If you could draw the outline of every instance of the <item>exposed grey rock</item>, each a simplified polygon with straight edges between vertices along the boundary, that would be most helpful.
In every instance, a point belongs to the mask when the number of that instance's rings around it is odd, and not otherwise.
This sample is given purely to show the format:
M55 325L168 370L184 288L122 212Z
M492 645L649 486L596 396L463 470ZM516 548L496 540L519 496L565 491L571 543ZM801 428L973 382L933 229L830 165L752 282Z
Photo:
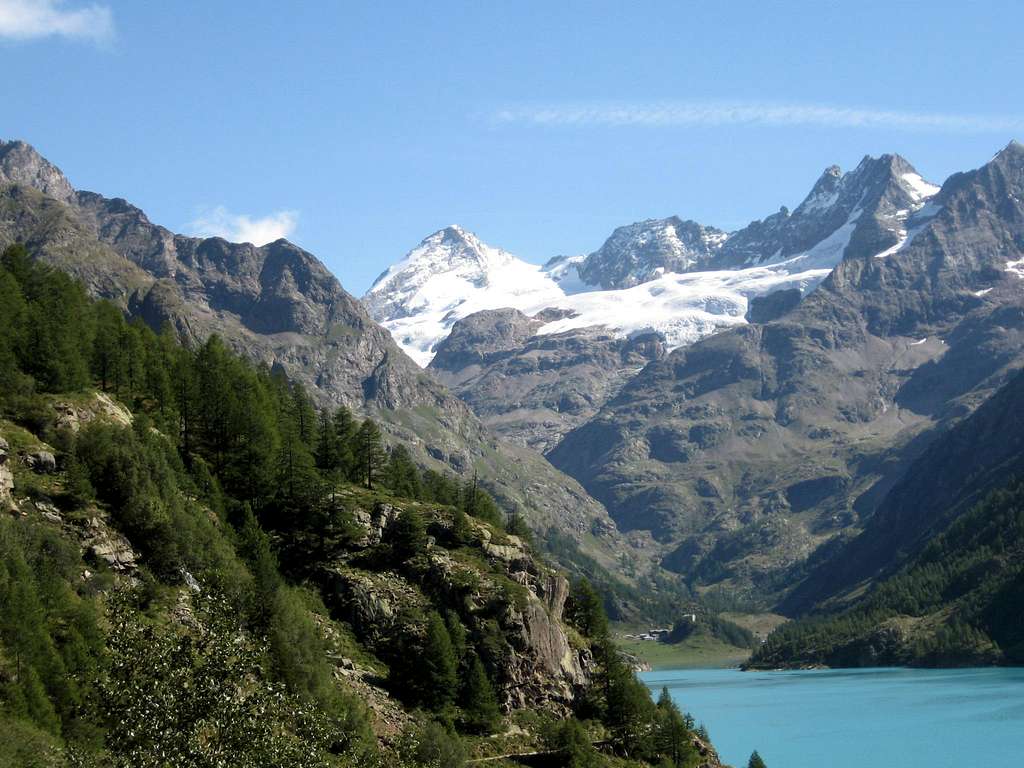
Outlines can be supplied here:
M620 387L646 363L665 355L664 341L656 333L621 339L600 328L587 328L558 334L532 335L540 323L511 308L476 313L454 323L451 335L441 343L428 369L471 406L490 428L505 438L543 452L555 446L566 433L592 416Z
M14 503L12 493L14 486L14 481L6 446L6 441L3 441L4 448L0 450L0 510L6 510L11 508Z
M778 319L797 306L803 297L799 289L787 289L774 292L765 296L759 296L751 298L748 305L747 320L752 323L764 323Z
M52 473L56 471L56 460L53 454L48 451L42 450L38 450L26 454L24 458L26 466L38 473L43 474Z
M88 523L84 544L89 555L104 562L112 569L119 572L134 572L137 566L137 556L128 540L121 534L110 527L100 517L92 517Z
M58 429L66 429L77 433L83 426L97 419L121 426L130 426L132 422L132 415L125 407L115 402L110 396L103 392L96 392L87 403L75 403L60 401L54 403L53 407L56 412L55 425Z
M355 509L354 514L355 522L364 529L366 535L357 542L357 546L364 547L373 546L382 542L385 532L398 517L401 510L390 504L378 502L370 513L362 509Z
M21 141L0 141L0 184L19 184L37 189L47 196L66 203L73 201L75 193L70 183L57 168L41 156L29 145Z
M585 283L607 289L627 288L650 280L664 272L686 272L708 266L727 234L712 227L706 227L692 221L683 221L674 216L666 219L652 219L617 228L598 250L590 254L578 268L579 276Z

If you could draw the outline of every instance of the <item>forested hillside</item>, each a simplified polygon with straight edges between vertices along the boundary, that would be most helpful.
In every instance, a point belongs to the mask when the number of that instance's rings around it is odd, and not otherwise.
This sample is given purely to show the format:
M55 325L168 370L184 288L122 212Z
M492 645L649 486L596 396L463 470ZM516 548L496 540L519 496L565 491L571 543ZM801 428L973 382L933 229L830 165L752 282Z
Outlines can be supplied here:
M124 317L112 304L94 301L66 275L34 262L22 246L11 246L0 264L0 572L0 764L15 766L458 766L473 757L540 751L564 765L718 765L714 752L667 696L655 704L613 647L601 601L585 581L573 585L540 560L517 513L500 508L478 484L420 468L401 444L386 445L372 419L359 420L344 407L317 412L305 390L279 370L255 366L228 350L214 335L193 350Z
M1024 628L1020 620L1024 606L1024 484L1019 480L993 492L932 541L896 575L882 581L851 607L831 615L813 617L779 627L753 656L752 665L762 667L824 664L833 666L923 665L928 666L971 666L998 663L1024 663Z
M1024 455L1021 415L1024 398L1024 374L1018 373L970 416L934 441L910 467L905 478L888 492L861 534L837 545L792 579L798 584L782 607L788 613L806 618L776 630L752 661L759 666L818 664L849 666L882 664L951 665L1024 662L1019 616L1024 587L1020 565L1024 542L1021 516Z

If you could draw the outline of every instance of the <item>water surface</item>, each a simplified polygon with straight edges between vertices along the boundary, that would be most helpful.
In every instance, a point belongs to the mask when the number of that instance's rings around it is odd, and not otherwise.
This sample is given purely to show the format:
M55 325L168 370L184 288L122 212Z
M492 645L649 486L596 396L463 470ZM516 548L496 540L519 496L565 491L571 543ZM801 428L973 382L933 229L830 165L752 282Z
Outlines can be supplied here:
M705 724L724 761L743 768L755 747L770 768L989 768L1024 765L1024 669L994 668L959 670L885 669L743 672L736 670L660 670L639 675L656 694L666 685L677 703Z

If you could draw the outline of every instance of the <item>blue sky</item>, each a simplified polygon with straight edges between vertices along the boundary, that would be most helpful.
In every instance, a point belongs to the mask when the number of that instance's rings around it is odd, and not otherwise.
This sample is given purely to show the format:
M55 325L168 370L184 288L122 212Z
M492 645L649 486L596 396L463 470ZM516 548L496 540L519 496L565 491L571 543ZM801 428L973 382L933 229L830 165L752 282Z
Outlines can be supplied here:
M531 261L596 249L617 224L673 214L730 229L799 201L826 165L854 166L865 153L900 152L933 182L984 162L1013 137L1023 139L1024 4L1014 2L700 3L303 2L0 0L0 51L4 64L0 137L26 139L60 166L77 187L128 198L174 231L245 233L261 238L282 232L323 259L349 290L360 295L378 273L432 231L454 222Z

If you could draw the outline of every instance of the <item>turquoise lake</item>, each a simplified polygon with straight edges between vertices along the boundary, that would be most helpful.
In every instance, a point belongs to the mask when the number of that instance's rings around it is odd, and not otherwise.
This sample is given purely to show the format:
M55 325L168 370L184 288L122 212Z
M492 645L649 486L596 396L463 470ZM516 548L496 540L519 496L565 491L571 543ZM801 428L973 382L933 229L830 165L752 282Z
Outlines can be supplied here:
M974 768L1024 765L1024 669L917 670L883 669L759 672L741 672L737 670L660 670L639 675L656 695L667 685L675 701L706 727L724 762L744 768L752 751L757 748L769 768Z

